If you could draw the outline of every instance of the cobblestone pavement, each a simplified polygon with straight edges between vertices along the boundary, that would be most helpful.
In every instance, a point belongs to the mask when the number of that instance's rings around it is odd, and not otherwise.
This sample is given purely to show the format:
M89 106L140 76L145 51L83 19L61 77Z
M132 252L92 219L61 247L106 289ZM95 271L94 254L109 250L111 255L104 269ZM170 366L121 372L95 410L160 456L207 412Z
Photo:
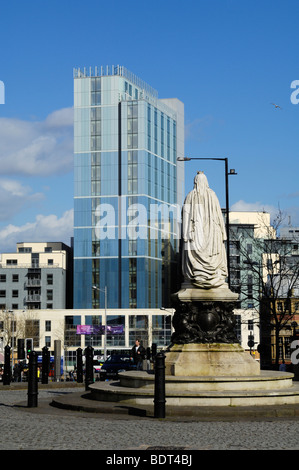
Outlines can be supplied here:
M55 396L67 393L74 393L68 389L39 390L38 397L38 408L27 408L27 390L0 390L0 427L1 431L0 450L141 450L158 449L219 450L299 450L298 432L299 428L299 418L273 418L237 420L203 420L197 421L181 418L175 421L131 416L122 416L114 417L110 415L58 409L49 405Z

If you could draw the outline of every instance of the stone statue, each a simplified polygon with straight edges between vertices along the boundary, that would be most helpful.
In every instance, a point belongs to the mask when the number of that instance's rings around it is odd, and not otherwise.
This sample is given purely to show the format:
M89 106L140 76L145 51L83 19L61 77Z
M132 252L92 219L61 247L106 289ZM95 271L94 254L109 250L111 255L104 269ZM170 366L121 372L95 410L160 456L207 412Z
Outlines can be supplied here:
M217 196L209 187L207 179L203 172L198 172L194 180L194 189L190 191L185 200L182 212L182 272L184 276L184 281L179 291L172 295L173 305L176 311L173 317L173 324L175 331L172 336L172 344L201 343L237 343L238 339L235 330L235 318L233 312L238 295L230 290L227 281L227 259L225 243L227 237L222 213Z
M182 212L182 270L185 282L201 288L216 288L226 285L227 271L227 262L226 251L224 243L226 239L226 232L223 217L218 199L213 190L209 188L208 182L207 178L203 172L198 172L194 180L194 189L190 191L185 200Z

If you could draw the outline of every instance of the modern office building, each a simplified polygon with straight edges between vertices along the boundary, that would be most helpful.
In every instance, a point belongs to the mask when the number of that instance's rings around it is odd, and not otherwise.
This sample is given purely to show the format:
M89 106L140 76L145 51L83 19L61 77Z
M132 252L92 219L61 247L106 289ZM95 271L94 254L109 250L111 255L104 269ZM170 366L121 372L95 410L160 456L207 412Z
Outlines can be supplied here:
M75 177L74 200L74 308L103 308L106 300L108 308L157 308L169 306L170 293L176 291L178 279L177 273L180 231L180 213L184 195L184 163L176 160L184 155L184 105L177 99L159 99L155 90L122 66L83 68L74 68L74 157Z
M17 251L14 253L4 253L0 254L0 309L4 310L27 309L49 309L72 308L72 290L73 276L72 269L73 259L72 249L63 243L59 242L30 242L26 243L17 243Z

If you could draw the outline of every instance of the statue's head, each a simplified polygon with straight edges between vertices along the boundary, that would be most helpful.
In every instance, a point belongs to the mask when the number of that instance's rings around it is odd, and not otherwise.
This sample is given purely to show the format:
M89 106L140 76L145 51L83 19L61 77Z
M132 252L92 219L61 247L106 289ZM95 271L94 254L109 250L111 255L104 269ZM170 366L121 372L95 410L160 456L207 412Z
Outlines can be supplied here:
M196 189L198 191L205 191L209 186L207 178L203 171L198 171L194 179L194 189Z

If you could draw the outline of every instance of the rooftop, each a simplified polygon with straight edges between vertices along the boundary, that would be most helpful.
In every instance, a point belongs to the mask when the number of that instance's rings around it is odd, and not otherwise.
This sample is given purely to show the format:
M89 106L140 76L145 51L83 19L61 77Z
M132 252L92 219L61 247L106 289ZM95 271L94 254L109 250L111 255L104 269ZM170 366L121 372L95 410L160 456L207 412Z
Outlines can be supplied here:
M152 95L156 100L158 97L158 92L153 88L141 79L127 69L123 66L117 65L116 66L112 65L113 66L101 66L77 68L73 68L73 78L87 78L109 76L120 76L125 78L133 84L139 88L143 90L148 94Z

